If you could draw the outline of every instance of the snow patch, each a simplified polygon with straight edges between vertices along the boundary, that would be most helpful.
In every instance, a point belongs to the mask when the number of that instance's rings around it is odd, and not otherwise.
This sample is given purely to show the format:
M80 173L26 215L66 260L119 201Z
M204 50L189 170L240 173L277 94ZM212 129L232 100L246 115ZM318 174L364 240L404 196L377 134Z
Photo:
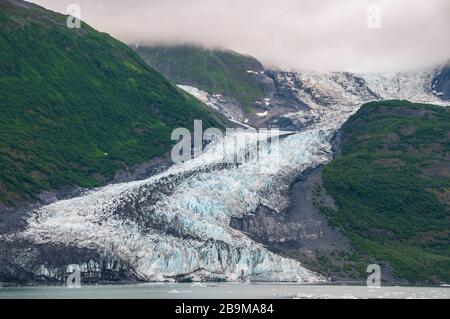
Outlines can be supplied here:
M268 115L268 111L267 111L260 113L256 113L257 116L263 117Z

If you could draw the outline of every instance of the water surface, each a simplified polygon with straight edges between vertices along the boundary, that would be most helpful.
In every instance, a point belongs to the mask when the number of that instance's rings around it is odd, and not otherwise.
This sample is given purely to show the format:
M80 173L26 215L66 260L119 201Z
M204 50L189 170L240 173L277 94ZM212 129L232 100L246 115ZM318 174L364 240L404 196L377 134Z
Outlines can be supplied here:
M83 298L92 299L113 299L117 298L136 299L182 299L186 298L195 299L253 299L302 298L342 298L346 299L363 298L389 298L412 299L431 298L450 299L450 287L408 287L388 286L377 288L369 288L365 286L319 285L292 284L280 283L251 283L247 284L239 283L144 283L142 284L118 285L83 285L79 288L70 288L63 286L40 286L18 287L0 287L0 299L16 298L21 299L40 299L44 298L75 299Z

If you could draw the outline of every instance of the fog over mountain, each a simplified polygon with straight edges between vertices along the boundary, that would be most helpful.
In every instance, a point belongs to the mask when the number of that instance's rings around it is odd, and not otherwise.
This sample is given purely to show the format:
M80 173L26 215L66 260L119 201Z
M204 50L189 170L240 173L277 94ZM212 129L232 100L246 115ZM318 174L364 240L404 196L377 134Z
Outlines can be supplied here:
M192 42L204 45L225 47L255 56L268 66L278 66L295 69L302 68L320 70L378 71L417 67L445 61L450 57L450 19L450 2L446 0L357 0L335 1L283 0L279 1L261 0L149 0L108 1L102 0L76 0L82 10L82 18L95 27L129 43L151 44L156 43L179 43ZM68 5L76 2L72 0L35 0L34 2L53 10L65 13ZM368 28L367 23L368 16L374 13L373 4L380 8L380 28Z

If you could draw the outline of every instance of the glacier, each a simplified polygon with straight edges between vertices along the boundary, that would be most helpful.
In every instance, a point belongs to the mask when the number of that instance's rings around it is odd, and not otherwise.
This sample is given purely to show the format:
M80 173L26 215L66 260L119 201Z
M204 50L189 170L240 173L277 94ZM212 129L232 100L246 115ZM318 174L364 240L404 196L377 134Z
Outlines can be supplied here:
M229 226L230 218L254 212L260 204L279 210L288 204L284 194L289 186L291 176L312 165L325 162L330 156L330 149L323 147L325 135L318 129L285 136L280 142L280 148L293 149L291 153L281 155L269 149L256 160L233 167L224 167L220 149L234 145L234 136L228 136L209 145L201 156L185 163L175 165L166 171L142 181L111 185L91 191L80 197L56 202L41 208L35 212L22 236L38 243L57 242L78 247L88 247L114 254L131 265L140 279L147 280L167 280L183 274L190 274L192 280L213 279L236 280L243 275L253 280L314 282L324 280L322 276L305 269L299 262L281 257L268 251L261 245ZM250 143L256 143L259 135L249 136Z
M89 191L78 197L59 201L36 209L28 220L28 226L19 236L37 243L59 243L69 246L93 249L115 255L132 267L139 279L151 281L175 280L181 276L194 280L225 280L234 281L244 277L257 281L283 281L314 282L327 281L323 276L307 269L298 261L282 257L270 251L241 232L230 227L230 218L254 213L261 204L279 213L289 205L288 190L295 177L307 169L324 164L332 159L332 138L341 125L365 102L393 98L446 105L429 87L434 70L417 72L389 74L353 74L346 72L323 73L309 72L277 72L277 81L294 92L299 100L309 108L281 115L297 124L299 129L291 132L272 131L279 139L278 151L269 146L256 158L236 165L224 160L224 148L229 155L244 151L236 148L235 138L243 133L254 150L261 141L261 136L253 133L237 132L214 141L207 145L201 156L180 164L176 164L164 171L145 180L109 185ZM193 87L179 86L232 120L242 124L244 116L237 110L224 107L219 96L212 96Z

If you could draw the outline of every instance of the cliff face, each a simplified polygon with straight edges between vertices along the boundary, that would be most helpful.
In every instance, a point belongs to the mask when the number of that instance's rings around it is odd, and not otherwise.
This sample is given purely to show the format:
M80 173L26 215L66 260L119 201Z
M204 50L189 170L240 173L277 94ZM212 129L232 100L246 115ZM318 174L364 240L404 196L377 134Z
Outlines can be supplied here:
M100 252L94 249L73 247L56 243L38 244L22 239L18 239L12 240L0 241L0 281L15 284L44 283L66 283L68 277L76 270L80 270L80 278L83 283L100 283L127 282L134 282L138 280L132 269L115 256Z

